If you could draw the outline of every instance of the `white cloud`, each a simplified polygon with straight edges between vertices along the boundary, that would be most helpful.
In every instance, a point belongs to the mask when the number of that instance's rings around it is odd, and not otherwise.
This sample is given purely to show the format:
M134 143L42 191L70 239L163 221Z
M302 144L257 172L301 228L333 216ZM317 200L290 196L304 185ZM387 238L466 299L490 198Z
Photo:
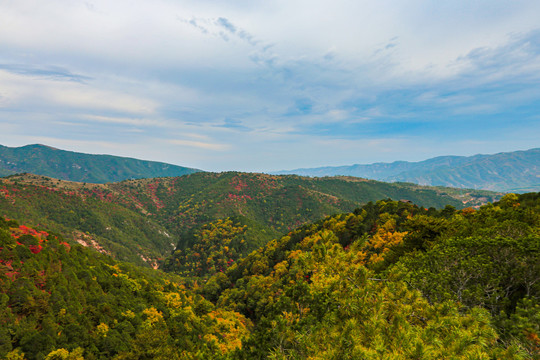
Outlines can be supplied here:
M155 112L157 104L151 100L115 91L100 88L94 85L85 83L53 80L41 77L22 75L0 70L0 93L4 99L4 107L21 105L40 106L50 107L54 106L83 109L118 111L135 114L151 114Z
M208 150L220 151L229 149L231 146L227 144L210 143L206 142L189 140L183 140L178 139L174 140L170 140L168 141L170 144L177 145L184 147L193 148L197 148L201 149Z
M147 118L135 118L117 117L94 115L82 115L81 118L96 122L114 124L120 124L136 126L141 126L148 127L146 126L160 127L164 127L172 125L168 122L160 120Z
M0 2L0 24L10 31L0 32L0 126L17 121L19 126L7 128L4 139L20 134L24 126L34 132L80 139L105 146L116 136L124 144L137 141L153 145L139 147L157 156L169 157L172 149L186 150L181 156L220 168L230 164L246 168L278 163L308 161L312 156L328 162L340 155L341 145L328 145L327 154L320 152L319 136L344 144L335 128L363 140L384 138L384 127L374 128L373 123L399 128L394 119L413 120L426 125L434 115L450 124L455 116L492 114L540 101L537 84L540 70L538 23L540 2L493 0L439 2L384 0L379 1L313 0L239 1L191 0L43 1L27 0ZM370 156L382 156L384 148L372 143ZM405 149L388 145L398 159ZM360 153L369 149L349 144ZM159 142L157 138L178 140ZM125 145L135 152L140 148ZM493 88L505 89L494 93Z

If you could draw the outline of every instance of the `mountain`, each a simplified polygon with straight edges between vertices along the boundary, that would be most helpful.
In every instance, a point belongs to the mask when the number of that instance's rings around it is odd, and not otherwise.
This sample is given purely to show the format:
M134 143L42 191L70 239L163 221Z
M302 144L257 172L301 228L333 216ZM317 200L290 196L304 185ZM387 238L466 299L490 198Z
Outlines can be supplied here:
M16 148L12 148L0 145L0 176L5 176L17 173L30 173L47 176L64 180L93 183L102 183L122 181L128 179L179 176L196 172L200 170L173 165L159 162L147 161L109 155L96 155L80 153L56 149L48 146L35 144Z
M540 198L538 194L508 194L498 202L478 209L426 209L407 202L386 200L369 203L351 213L336 214L299 228L275 239L207 279L186 279L173 274L120 262L79 245L70 243L46 227L37 228L0 216L0 359L54 360L205 359L225 360L244 359L498 359L521 360L538 359L540 272Z
M387 198L415 202L427 208L441 208L448 204L458 208L478 205L498 199L502 194L485 191L475 191L428 187L402 183L386 183L355 178L312 178L231 172L221 173L198 172L180 177L128 180L116 183L96 184L64 181L43 176L29 174L15 175L0 179L0 215L18 219L32 226L44 226L61 234L67 239L93 247L120 260L157 267L160 261L168 257L173 250L186 251L206 238L208 245L204 251L211 252L211 243L219 240L219 234L235 234L235 241L244 244L233 252L220 255L223 261L235 260L273 239L306 223L313 222L332 214L350 211L367 202ZM200 274L213 267L208 262L208 268L201 268ZM188 253L176 255L192 257ZM170 269L177 267L169 262Z
M216 307L192 289L187 289L183 280L171 274L118 262L108 256L97 253L78 244L69 244L60 236L51 233L49 229L37 229L0 217L0 359L40 360L67 359L75 360L138 359L230 359L227 355L241 347L241 342L248 334L249 321L241 314Z
M314 177L331 176L344 176L364 178L387 182L409 182L422 185L462 188L521 193L540 190L540 147L532 150L502 153L491 155L477 155L468 157L458 156L442 156L418 162L399 161L391 163L377 163L366 165L359 165L297 169L277 172L282 175L291 174ZM197 169L189 168L158 162L146 161L109 155L93 155L61 150L43 145L31 145L15 148L0 146L0 177L21 173L30 173L64 180L91 183L109 183L132 179L180 176L202 171Z
M140 212L129 209L121 204L105 201L102 194L108 189L102 184L87 184L70 182L29 174L0 178L0 214L12 218L20 219L28 225L40 228L45 227L52 231L61 234L72 243L78 243L93 248L102 253L110 255L118 259L136 264L157 267L157 261L168 255L175 245L164 227L160 225Z
M276 359L397 359L482 358L480 345L495 350L496 343L520 345L516 353L506 352L491 356L498 359L536 359L538 355L540 272L540 193L519 196L510 193L498 203L486 205L478 210L468 209L457 211L429 211L409 203L386 201L368 204L348 214L338 214L300 228L272 241L208 280L203 289L205 297L226 308L247 315L255 325L252 335L245 346L246 358L267 358L269 350ZM447 316L460 313L464 318ZM495 335L489 340L483 337L488 334ZM452 328L453 336L445 331Z
M519 151L486 155L477 155L468 157L458 156L442 156L418 162L411 162L399 161L391 163L377 163L366 165L357 165L333 167L307 168L277 172L281 174L296 174L306 176L333 176L340 175L360 177L389 182L410 182L424 185L482 189L507 192L516 192L520 193L540 190L540 148L523 151Z

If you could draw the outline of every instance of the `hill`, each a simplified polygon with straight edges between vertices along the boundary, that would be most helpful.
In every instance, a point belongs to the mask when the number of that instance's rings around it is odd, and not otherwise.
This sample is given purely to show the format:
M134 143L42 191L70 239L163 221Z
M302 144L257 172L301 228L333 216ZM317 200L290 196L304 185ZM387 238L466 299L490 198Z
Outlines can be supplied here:
M468 157L458 156L442 156L418 162L411 162L399 161L391 163L378 163L366 165L358 165L299 169L277 172L281 174L296 174L306 176L330 176L343 175L360 177L390 182L410 182L424 185L482 189L507 192L523 192L540 190L540 147L532 150L501 153L490 155L477 155Z
M39 228L44 227L61 234L72 243L77 243L94 248L100 252L111 255L118 259L142 265L146 264L157 267L156 261L170 253L175 246L165 228L138 211L134 211L119 204L102 200L101 195L107 190L106 185L77 183L58 180L41 176L26 174L0 179L0 214L12 218L22 219L27 224Z
M498 203L487 205L479 209L429 211L408 203L389 201L369 203L351 213L335 215L293 231L256 251L206 282L203 292L207 298L226 308L240 312L253 321L255 327L248 343L247 358L264 358L270 352L273 358L311 358L318 359L351 358L359 359L372 358L443 358L450 355L454 358L484 358L478 345L497 348L495 341L513 349L492 356L496 358L537 358L540 332L538 299L540 274L540 193L519 196L508 194ZM437 338L449 336L439 343L427 334ZM454 329L453 336L442 329ZM449 315L463 314L461 319ZM483 338L491 333L495 338Z
M0 145L0 176L5 176L17 173L31 173L64 180L94 183L116 182L128 179L179 176L196 172L200 170L173 165L159 162L147 161L109 155L94 155L56 149L48 146L35 144L16 148L7 147Z
M0 179L0 214L12 218L17 218L32 226L45 226L62 234L65 238L94 247L121 260L156 266L175 249L185 251L196 243L200 245L203 234L210 235L212 228L221 233L231 231L238 234L236 241L245 241L241 247L230 247L230 253L223 253L222 262L236 259L286 232L329 215L353 210L365 202L388 198L417 202L427 208L441 208L448 204L458 208L479 205L499 198L500 194L483 191L466 191L447 188L434 188L402 183L391 184L355 178L304 178L296 176L279 176L230 172L226 173L206 173L200 172L180 177L130 180L117 183L97 184L64 181L30 174L16 175Z
M66 241L46 228L39 229L0 217L0 357L7 359L96 359L285 359L292 358L329 359L436 358L471 359L534 359L538 357L539 333L538 312L540 240L539 236L540 194L511 195L477 210L427 209L409 203L388 200L369 203L351 213L337 214L299 228L268 243L209 279L186 279L159 271L118 262L110 257Z
M248 334L249 321L241 314L218 308L186 286L178 277L155 270L118 262L109 257L76 244L69 244L60 236L45 229L38 230L0 217L0 337L0 358L25 360L60 359L86 360L109 359L201 359L224 358L241 346L241 342Z

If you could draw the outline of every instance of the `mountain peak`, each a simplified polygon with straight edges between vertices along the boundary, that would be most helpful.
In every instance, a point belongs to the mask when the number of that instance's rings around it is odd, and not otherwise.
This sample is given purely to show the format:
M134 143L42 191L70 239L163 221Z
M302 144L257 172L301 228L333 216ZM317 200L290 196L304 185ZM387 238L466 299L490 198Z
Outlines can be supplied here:
M116 182L129 179L163 177L180 176L201 171L201 170L168 164L160 162L148 161L110 155L95 155L63 150L42 144L32 144L15 148L0 146L0 176L3 176L26 172L64 180L93 183L99 183Z

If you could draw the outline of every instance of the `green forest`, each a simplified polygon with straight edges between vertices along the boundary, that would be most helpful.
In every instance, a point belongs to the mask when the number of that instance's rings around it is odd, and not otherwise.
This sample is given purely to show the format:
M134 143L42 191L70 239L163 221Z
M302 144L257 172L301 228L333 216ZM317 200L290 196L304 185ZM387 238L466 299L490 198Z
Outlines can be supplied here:
M160 270L123 261L78 244L46 226L45 218L40 227L2 216L0 221L0 358L11 359L491 359L540 359L540 306L538 301L540 270L540 193L508 194L497 201L478 208L432 207L417 206L411 202L387 199L368 202L351 211L328 216L294 228L256 247L250 241L250 223L242 217L217 217L189 230L183 247L178 246L162 261ZM152 226L161 226L158 216Z
M15 175L0 180L0 214L17 220L29 226L43 227L61 234L66 238L95 248L119 260L158 268L174 249L185 250L190 248L201 230L215 226L215 222L229 218L245 227L245 241L237 255L245 255L287 232L330 215L352 211L363 204L385 198L406 199L420 206L440 208L450 204L458 209L469 206L476 206L499 199L502 194L486 191L428 187L402 183L390 184L356 178L311 178L229 172L225 173L197 173L180 177L143 179L104 184L96 184L65 181L31 174Z

